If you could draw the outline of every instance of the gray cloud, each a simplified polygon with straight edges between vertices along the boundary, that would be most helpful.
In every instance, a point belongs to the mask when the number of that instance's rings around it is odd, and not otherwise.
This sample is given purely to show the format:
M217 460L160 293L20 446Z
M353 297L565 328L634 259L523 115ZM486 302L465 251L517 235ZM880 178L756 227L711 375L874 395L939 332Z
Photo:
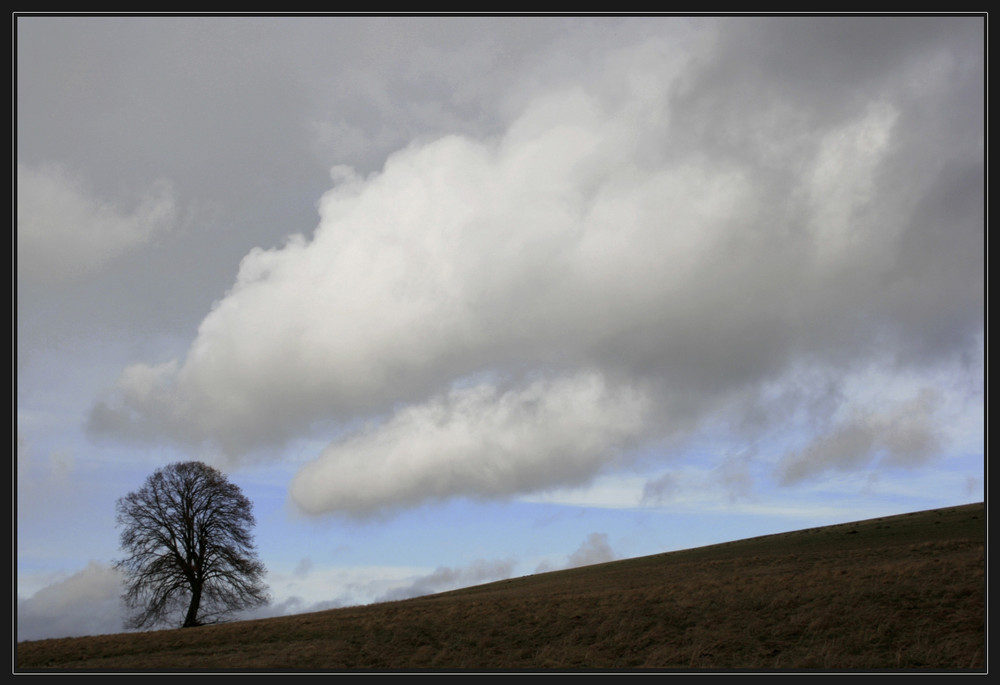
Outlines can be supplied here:
M588 535L578 548L567 557L564 562L555 565L547 561L539 564L534 572L541 573L603 563L615 560L617 556L609 544L607 534L594 532Z
M17 252L18 276L24 283L47 285L75 281L100 268L123 253L140 247L154 239L158 233L172 228L175 221L174 199L170 187L162 183L155 184L140 197L135 208L125 208L90 196L80 181L62 167L51 166L34 169L17 164Z
M465 567L458 568L440 567L430 574L416 579L407 585L395 588L378 598L377 602L393 601L442 592L462 587L467 587L510 577L515 564L508 560L497 560L491 561L477 560Z
M784 484L792 484L831 471L859 470L869 466L876 459L889 466L912 467L921 465L936 453L942 440L940 433L942 424L934 415L937 402L936 392L925 388L918 396L887 411L868 413L856 413L833 426L828 432L819 434L804 447L786 454L778 465L779 480Z
M649 480L645 483L642 495L642 502L648 504L659 504L670 502L680 491L680 484L677 477L673 474L669 473L665 473Z
M344 600L331 600L315 602L308 602L298 596L291 596L279 602L273 602L267 606L258 608L240 615L240 620L252 620L324 611L349 606L351 602Z
M245 253L234 283L203 319L184 359L130 366L90 415L93 433L214 446L234 462L282 444L319 424L361 428L333 441L293 484L292 496L310 511L376 512L440 497L514 494L588 479L621 457L621 445L681 436L714 419L776 431L785 419L777 407L802 394L814 411L850 414L853 400L843 381L868 363L892 373L934 368L974 352L983 332L983 50L979 20L845 20L831 19L704 22L682 42L643 35L628 48L597 45L571 70L554 58L525 76L507 101L521 108L453 135L418 137L375 173L340 166L318 205L320 220L313 234L295 233L282 246ZM785 460L782 479L790 483L820 468L860 466L878 445L900 460L934 453L934 426L900 428L896 420L847 422ZM467 116L461 109L430 113L418 128L434 134L433 124ZM353 130L350 117L328 120L333 138ZM803 367L824 382L818 389L798 387ZM560 392L585 377L597 395ZM749 486L739 468L728 475L737 491ZM449 85L468 82L462 71L449 73Z
M121 590L121 576L111 567L92 561L87 567L62 581L49 585L27 598L18 597L17 608L17 641L59 637L69 637L123 632L124 611L120 600Z
M615 560L616 556L608 542L608 536L603 533L591 533L586 540L569 558L567 564L568 568L597 564Z

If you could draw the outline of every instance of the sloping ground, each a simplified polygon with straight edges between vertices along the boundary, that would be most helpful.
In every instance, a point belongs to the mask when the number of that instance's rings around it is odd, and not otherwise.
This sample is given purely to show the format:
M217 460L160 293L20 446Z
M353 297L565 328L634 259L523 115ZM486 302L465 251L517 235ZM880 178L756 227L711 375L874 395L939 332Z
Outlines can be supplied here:
M15 669L168 670L528 669L769 669L985 669L985 509L981 503L776 535L520 578L404 601L200 628L18 643Z

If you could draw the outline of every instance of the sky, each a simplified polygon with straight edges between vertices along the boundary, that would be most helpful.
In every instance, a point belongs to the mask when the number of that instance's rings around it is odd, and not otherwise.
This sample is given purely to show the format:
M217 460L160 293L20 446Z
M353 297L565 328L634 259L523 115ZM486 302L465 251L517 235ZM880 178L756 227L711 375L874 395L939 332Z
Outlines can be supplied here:
M254 503L256 543L273 603L248 617L273 616L404 598L502 579L768 534L985 500L985 18L981 16L546 17L15 16L16 318L15 386L16 628L18 640L122 632L115 502L168 463L196 459L221 469Z

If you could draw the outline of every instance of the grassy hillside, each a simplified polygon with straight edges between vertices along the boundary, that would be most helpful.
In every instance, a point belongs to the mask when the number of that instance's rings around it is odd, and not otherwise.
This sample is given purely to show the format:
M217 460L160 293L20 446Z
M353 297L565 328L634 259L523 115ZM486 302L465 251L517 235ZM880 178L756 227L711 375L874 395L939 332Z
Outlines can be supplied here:
M514 579L409 600L254 621L164 631L22 642L16 645L16 669L172 670L521 669L985 669L985 509L981 503L762 537Z

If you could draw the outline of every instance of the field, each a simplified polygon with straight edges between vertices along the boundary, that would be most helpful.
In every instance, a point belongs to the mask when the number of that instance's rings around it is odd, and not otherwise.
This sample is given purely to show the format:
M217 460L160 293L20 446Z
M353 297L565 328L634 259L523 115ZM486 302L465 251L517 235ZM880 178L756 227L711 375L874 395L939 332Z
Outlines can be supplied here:
M985 670L985 506L979 503L793 532L525 577L408 600L255 621L192 628L17 643L15 672L45 669L132 670L227 670L336 671L359 669L396 670L611 670L628 669L715 670L734 669Z

